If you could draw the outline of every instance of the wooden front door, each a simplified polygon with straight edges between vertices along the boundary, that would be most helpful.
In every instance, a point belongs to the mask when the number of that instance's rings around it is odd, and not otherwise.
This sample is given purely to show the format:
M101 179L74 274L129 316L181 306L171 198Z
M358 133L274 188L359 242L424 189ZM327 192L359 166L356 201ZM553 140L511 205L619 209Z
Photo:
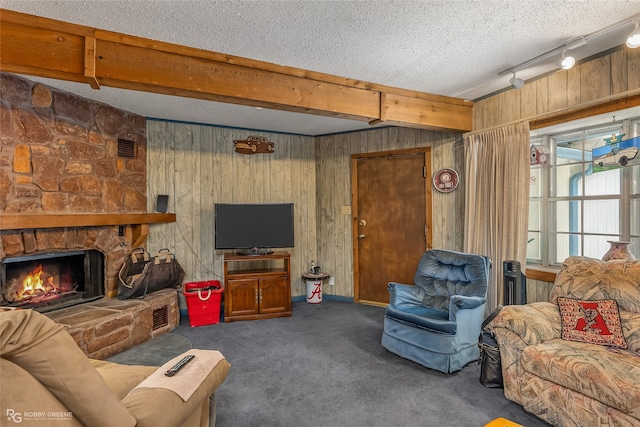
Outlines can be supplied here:
M421 256L431 245L431 188L426 177L430 177L430 148L379 153L352 155L353 219L354 275L355 281L354 298L356 302L378 305L386 305L389 301L387 286L388 281L412 284L416 269Z

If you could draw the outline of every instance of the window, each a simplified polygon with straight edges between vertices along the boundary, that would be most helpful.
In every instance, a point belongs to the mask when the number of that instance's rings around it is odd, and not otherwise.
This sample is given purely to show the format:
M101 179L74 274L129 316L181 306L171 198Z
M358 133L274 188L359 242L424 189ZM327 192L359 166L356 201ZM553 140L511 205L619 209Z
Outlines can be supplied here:
M631 252L640 260L640 116L615 122L609 117L609 123L602 121L597 125L571 129L570 125L561 130L539 130L531 133L532 156L542 154L548 158L547 164L531 166L528 259L529 263L550 266L559 265L568 256L585 256L600 259L610 248L608 241L631 241Z

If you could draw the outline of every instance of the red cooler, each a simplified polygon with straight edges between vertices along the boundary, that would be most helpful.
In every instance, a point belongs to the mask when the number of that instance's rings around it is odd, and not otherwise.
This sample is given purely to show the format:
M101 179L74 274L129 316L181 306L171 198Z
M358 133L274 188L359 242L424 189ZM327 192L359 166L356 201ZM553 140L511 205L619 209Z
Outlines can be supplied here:
M182 291L187 303L188 315L191 327L194 327L220 323L221 303L223 288L219 280L213 280L211 281L193 282L185 284Z

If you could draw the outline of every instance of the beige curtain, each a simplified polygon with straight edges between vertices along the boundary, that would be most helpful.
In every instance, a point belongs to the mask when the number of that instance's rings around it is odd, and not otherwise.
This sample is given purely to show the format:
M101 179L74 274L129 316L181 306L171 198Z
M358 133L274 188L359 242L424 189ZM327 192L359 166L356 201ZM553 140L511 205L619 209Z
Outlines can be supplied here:
M466 134L464 138L465 171L466 185L465 204L466 208L464 234L464 251L488 256L492 261L492 270L486 312L490 313L499 304L503 302L502 278L503 260L518 260L525 269L528 234L527 229L528 222L530 173L529 164L529 123L523 123L477 133Z

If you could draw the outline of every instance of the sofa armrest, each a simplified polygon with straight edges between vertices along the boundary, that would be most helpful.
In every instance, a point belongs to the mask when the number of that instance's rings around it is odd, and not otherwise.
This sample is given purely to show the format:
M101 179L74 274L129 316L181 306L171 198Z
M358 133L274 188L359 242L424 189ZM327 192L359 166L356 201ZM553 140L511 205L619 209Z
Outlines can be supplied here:
M121 401L127 408L137 421L136 427L156 427L161 425L172 426L180 426L197 411L208 411L209 405L209 398L225 380L230 366L229 362L223 358L207 376L199 387L187 401L183 401L177 394L167 389L155 388L135 388Z
M521 356L526 347L559 338L561 334L561 324L558 306L547 302L540 302L523 305L510 305L504 306L493 321L489 323L488 328L495 333L500 352L504 389L504 393L506 398L522 405L524 401L522 390L526 386L523 366L521 362Z
M390 296L390 305L397 307L409 306L411 307L422 305L424 297L424 290L418 286L402 284L394 282L388 282L388 288Z
M128 393L145 379L156 371L157 367L151 366L131 365L127 365L101 360L89 359L91 363L110 388L116 394L121 401Z
M538 302L524 305L510 305L504 306L500 312L492 322L487 326L497 334L500 328L507 329L521 339L525 345L535 345L553 339L561 338L561 322L559 310L557 305L546 302Z

